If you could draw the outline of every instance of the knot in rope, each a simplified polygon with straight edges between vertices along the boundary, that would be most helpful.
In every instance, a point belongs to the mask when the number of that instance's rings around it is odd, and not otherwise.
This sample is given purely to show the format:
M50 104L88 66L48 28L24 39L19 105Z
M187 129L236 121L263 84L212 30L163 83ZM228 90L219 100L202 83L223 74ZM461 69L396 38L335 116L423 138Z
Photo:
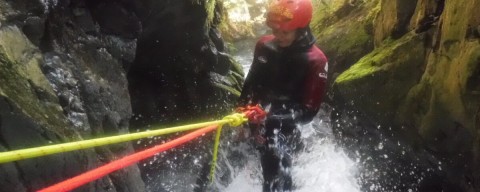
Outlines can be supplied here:
M235 114L228 115L223 118L223 120L228 120L230 126L235 127L242 125L244 122L248 120L243 114L237 113L233 113Z
M261 106L257 104L258 105L248 105L245 107L240 107L236 109L238 113L239 112L240 112L244 114L248 120L249 121L253 123L258 124L262 123L265 119L266 117L266 113L262 108Z

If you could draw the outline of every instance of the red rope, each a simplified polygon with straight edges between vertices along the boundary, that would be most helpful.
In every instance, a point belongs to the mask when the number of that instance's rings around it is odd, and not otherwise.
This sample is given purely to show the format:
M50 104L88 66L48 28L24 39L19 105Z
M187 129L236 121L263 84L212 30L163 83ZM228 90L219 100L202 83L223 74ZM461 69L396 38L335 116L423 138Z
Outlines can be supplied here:
M145 150L125 157L121 159L114 161L90 171L51 186L38 191L39 192L63 192L72 190L78 187L100 178L110 173L123 168L131 165L141 160L145 159L154 155L182 144L201 136L206 133L214 130L219 126L213 125L200 129L178 138L166 143Z

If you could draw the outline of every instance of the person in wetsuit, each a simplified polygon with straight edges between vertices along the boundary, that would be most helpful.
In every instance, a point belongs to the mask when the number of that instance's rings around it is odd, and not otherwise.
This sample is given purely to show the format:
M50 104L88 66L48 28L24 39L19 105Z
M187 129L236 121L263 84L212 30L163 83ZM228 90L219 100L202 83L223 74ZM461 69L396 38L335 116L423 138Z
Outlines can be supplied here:
M259 147L264 180L263 192L275 191L291 191L293 183L289 170L292 163L291 154L300 139L297 125L310 122L318 112L325 90L327 79L327 59L321 50L314 44L315 40L308 25L312 17L312 5L311 0L274 0L267 9L267 25L272 29L273 35L267 35L260 38L255 47L254 58L239 100L239 106L252 105L261 105L268 114L264 124L249 123L250 127Z

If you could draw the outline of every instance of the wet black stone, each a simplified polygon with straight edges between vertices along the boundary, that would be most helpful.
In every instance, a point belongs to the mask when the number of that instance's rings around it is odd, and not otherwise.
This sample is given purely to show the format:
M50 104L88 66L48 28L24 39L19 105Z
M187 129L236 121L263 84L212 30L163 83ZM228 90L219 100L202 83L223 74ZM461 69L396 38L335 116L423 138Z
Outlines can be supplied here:
M24 33L34 45L39 46L41 39L43 36L45 28L45 23L44 19L36 16L32 16L34 17L29 17L25 20L25 24L22 29Z
M0 186L2 186L2 190L9 189L14 189L19 192L24 191L32 191L40 189L78 174L84 171L86 167L92 166L91 159L96 155L91 151L78 151L73 152L23 160L18 161L14 164L10 163L0 165L0 175L6 176L0 179ZM5 98L0 96L0 143L9 150L20 149L47 145L51 142L58 143L61 141L53 134L46 134L47 130L39 125L23 113ZM89 186L85 186L83 190L89 189Z

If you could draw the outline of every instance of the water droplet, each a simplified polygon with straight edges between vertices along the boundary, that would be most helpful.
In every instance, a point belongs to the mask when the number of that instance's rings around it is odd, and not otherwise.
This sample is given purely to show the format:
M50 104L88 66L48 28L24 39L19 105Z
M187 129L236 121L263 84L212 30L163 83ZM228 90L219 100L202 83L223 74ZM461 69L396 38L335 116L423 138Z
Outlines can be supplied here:
M380 142L378 146L378 149L380 150L384 149L382 148L384 147L382 142Z

